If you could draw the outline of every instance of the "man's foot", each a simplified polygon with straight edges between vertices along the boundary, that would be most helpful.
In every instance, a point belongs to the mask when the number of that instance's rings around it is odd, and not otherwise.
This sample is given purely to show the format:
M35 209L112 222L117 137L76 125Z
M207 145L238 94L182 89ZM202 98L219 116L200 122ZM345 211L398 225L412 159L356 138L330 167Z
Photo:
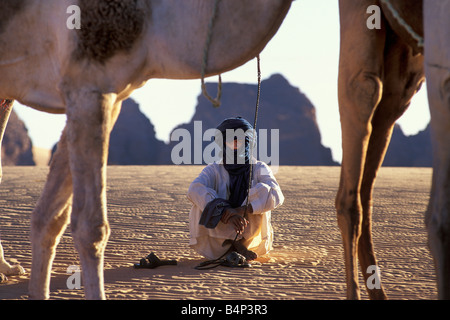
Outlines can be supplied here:
M238 241L237 240L234 244L234 247L237 252L245 257L247 261L251 261L256 259L257 258L257 254L254 252L247 249L243 244Z

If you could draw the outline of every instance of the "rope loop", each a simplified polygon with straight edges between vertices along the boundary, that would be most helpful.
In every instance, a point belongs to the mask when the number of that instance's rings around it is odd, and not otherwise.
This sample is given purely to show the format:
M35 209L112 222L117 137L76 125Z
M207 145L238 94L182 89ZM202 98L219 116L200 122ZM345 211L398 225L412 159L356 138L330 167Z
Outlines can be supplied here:
M203 53L203 58L201 70L201 86L203 95L212 103L214 107L219 107L221 103L220 101L221 97L221 93L222 85L221 75L219 73L218 79L219 77L218 86L218 90L216 98L213 98L208 94L204 80L207 67L208 56L209 52L210 45L212 38L212 33L217 16L218 7L221 0L215 0L213 9L213 13L210 20L208 27L208 31Z

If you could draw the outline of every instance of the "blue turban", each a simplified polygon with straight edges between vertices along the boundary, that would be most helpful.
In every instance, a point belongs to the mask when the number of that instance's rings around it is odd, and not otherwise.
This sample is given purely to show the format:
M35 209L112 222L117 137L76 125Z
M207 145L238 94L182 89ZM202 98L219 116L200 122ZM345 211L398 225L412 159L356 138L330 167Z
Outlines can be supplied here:
M247 196L250 175L250 169L251 163L250 154L250 150L256 143L256 137L254 137L253 127L248 121L240 117L226 119L217 127L216 142L222 149L222 154L223 164L229 175L230 179L230 197L228 200L233 208L240 207ZM235 130L241 129L245 134L245 146L236 150L228 149L225 143L227 138L227 129ZM234 131L237 137L243 137L236 131Z

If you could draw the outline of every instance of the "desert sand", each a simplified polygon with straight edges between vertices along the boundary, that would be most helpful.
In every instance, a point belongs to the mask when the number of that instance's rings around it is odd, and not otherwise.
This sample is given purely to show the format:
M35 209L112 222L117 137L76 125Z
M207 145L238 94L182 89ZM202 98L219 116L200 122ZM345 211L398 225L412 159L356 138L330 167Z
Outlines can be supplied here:
M105 290L108 299L288 299L340 300L346 296L342 245L334 208L334 201L339 179L339 167L307 167L281 166L276 175L286 199L284 205L273 212L272 218L275 235L274 250L250 268L244 269L220 267L202 272L193 268L204 259L189 248L188 216L190 204L186 197L187 188L203 167L199 166L113 166L108 168L108 204L111 235L105 252ZM437 299L433 262L426 243L427 239L424 219L431 179L431 168L382 168L375 190L373 234L380 267L381 278L390 299ZM8 281L0 286L0 299L27 299L27 290L31 261L31 248L29 239L30 215L43 187L48 167L5 167L3 181L0 187L0 235L7 260L12 263L19 262L27 271L26 275L8 277ZM83 290L67 289L67 267L80 264L68 227L61 240L53 267L51 287L51 299L84 299ZM154 269L134 269L132 265L153 251L160 259L177 259L178 266L165 266ZM368 299L363 288L362 299Z
M47 166L51 157L51 150L46 149L33 146L32 150L33 154L33 158L35 162L36 166Z

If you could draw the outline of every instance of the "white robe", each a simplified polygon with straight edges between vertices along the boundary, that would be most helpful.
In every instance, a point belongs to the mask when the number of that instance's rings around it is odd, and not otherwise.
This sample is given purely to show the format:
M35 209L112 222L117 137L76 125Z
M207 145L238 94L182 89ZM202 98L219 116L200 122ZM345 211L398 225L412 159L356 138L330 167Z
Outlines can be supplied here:
M190 247L203 256L209 259L217 259L228 250L231 244L222 246L225 240L233 240L236 236L236 232L231 224L225 224L220 221L214 230L199 224L200 217L207 203L216 198L228 199L230 194L229 185L229 174L222 164L213 163L205 167L199 175L190 185L187 196L193 205L189 215ZM272 249L273 239L273 229L271 223L271 211L281 205L284 201L284 197L278 184L271 170L265 163L259 161L254 165L252 183L249 195L249 202L252 206L253 213L247 213L249 223L242 234L237 239L245 238L244 245L259 256L266 254ZM245 199L242 205L246 203Z

